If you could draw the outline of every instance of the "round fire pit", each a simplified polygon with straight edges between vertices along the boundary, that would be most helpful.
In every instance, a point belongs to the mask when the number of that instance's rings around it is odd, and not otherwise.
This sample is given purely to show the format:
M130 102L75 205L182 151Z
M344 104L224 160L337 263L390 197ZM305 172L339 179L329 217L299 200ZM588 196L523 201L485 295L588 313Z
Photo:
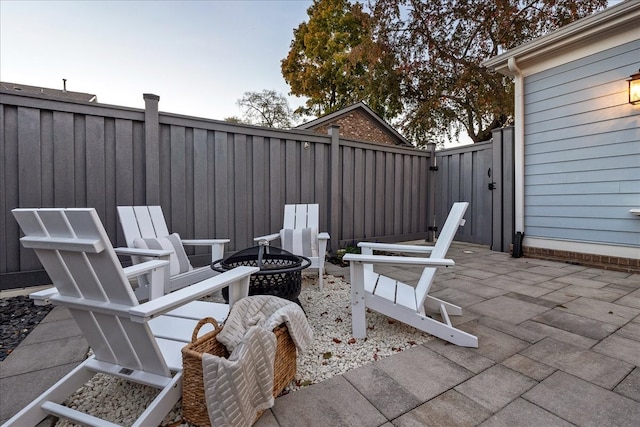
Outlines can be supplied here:
M212 262L211 268L216 271L223 272L239 266L250 266L259 267L260 271L251 275L250 280L249 295L272 295L287 299L300 304L298 298L301 291L301 271L311 265L311 261L307 257L294 255L280 248L263 245L259 245L239 251L226 258ZM228 303L228 288L223 288L222 293L223 297Z

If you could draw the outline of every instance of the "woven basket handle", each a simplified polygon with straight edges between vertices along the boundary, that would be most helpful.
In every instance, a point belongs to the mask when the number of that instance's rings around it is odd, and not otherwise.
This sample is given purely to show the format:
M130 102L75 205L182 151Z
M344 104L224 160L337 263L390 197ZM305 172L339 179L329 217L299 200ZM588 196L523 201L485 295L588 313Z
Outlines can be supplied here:
M192 334L192 340L191 338L192 343L196 341L200 330L205 324L209 323L213 325L216 330L220 328L217 322L214 318L210 317L205 317L198 322Z

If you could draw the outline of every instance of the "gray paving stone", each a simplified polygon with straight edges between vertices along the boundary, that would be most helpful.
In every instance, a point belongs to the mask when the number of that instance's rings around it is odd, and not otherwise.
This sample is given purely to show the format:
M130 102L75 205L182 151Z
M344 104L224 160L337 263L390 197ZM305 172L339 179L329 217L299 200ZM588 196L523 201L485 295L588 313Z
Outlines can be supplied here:
M508 274L507 276L516 283L521 283L530 285L534 285L539 283L544 282L549 280L549 276L533 273L530 268L522 268Z
M569 286L568 284L554 281L555 280L551 280L549 281L541 282L536 285L537 286L546 288L552 290L556 290Z
M617 335L637 341L640 341L640 323L632 321L627 324L621 328L616 332Z
M368 364L350 371L344 374L344 378L348 381L370 402L388 419L393 419L413 409L423 403L423 402L401 386L387 374L381 370L374 364Z
M82 334L75 320L71 319L66 319L58 321L41 323L22 341L26 345L39 343L77 336L81 336Z
M448 288L440 291L434 292L430 292L430 295L448 302L461 307L466 307L483 301L486 299L479 296L472 294L466 292L458 289Z
M525 426L562 427L569 427L574 425L533 404L521 398L518 398L480 425L482 427L502 427Z
M580 348L588 349L595 345L599 341L579 335L551 326L533 321L527 321L518 326L523 328L542 335L553 338L559 341L565 342Z
M588 350L581 349L572 345L549 338L547 338L521 352L522 355L559 369L605 388L612 389L630 373L633 368L631 364Z
M640 309L640 297L630 296L632 295L626 295L614 301L617 305L618 304L633 308Z
M640 368L636 367L614 390L616 392L622 395L640 402Z
M543 363L534 360L520 354L516 354L502 362L503 365L513 370L521 373L537 381L542 381L554 372L556 369Z
M580 277L577 275L572 275L554 279L559 282L564 283L571 285L576 285L584 287L597 288L602 288L608 285L610 282L596 280Z
M44 358L39 344L27 345L19 345L2 363L2 368L0 371L0 378L5 378L7 377L40 370L56 366L80 362L85 359L88 349L88 345L83 337L72 337L51 341L47 346L47 353Z
M627 287L631 289L640 289L640 274L631 274L625 277L615 277L609 278L609 282L613 284L622 285Z
M45 390L54 384L77 366L77 363L69 363L13 376L5 377L0 382L0 394L1 398L0 411L0 423L3 423L30 403ZM29 387L28 384L36 383L39 387ZM0 366L4 372L4 360Z
M279 424L275 418L271 410L266 410L261 416L253 425L255 427L279 427Z
M561 306L566 303L574 300L580 297L576 295L570 295L565 293L559 292L551 292L544 295L540 296L541 299L544 299L554 303L558 306Z
M506 297L513 298L518 300L545 307L549 309L555 308L558 305L553 302L537 297L533 297L528 295L511 292L504 295Z
M495 274L506 274L510 273L514 271L513 265L509 265L508 263L496 263L490 262L484 261L486 262L481 262L465 263L465 266L473 269L489 271Z
M469 307L474 311L484 315L504 320L513 324L518 324L549 310L548 308L504 296L500 296L474 305Z
M492 414L491 412L472 400L454 390L449 390L424 404L405 414L394 421L394 425L398 427L421 427L425 426L436 427L472 427L477 425Z
M508 292L515 292L534 297L539 297L552 291L543 287L538 286L533 283L525 283L516 278L509 276L498 276L498 277L487 279L481 282L482 284L502 289Z
M451 344L443 340L431 340L423 345L443 356L455 363L465 368L474 373L478 373L490 367L496 363L492 360L481 355L477 349L457 346Z
M523 398L568 421L581 426L599 426L636 427L640 418L640 406L638 402L602 388L563 372L558 371L524 394Z
M375 363L376 367L382 370L401 386L418 398L421 402L425 402L471 377L471 372L430 350L423 346L417 346L397 354L392 357L383 359Z
M526 329L519 325L514 325L492 317L484 316L478 319L479 323L488 327L505 333L506 334L532 344L546 337L547 335Z
M589 298L582 297L564 304L568 312L593 319L598 320L615 325L619 327L625 324L640 313L639 309L632 308L603 301L594 300Z
M569 300L575 299L577 297L586 297L609 302L612 302L627 294L623 291L608 287L602 288L594 288L575 285L569 285L561 289L548 294L551 297L558 297L557 299L567 298Z
M55 306L43 320L41 324L63 320L69 319L73 319L73 318L70 312L67 307Z
M541 323L561 329L583 336L597 340L603 339L615 331L617 327L613 325L573 314L568 312L565 309L555 308L531 319L536 322Z
M495 297L507 293L504 289L500 289L495 287L483 285L475 281L473 281L467 278L463 279L456 277L446 282L447 287L461 290L468 293L479 296L486 299Z
M527 342L479 323L475 320L464 325L464 330L478 337L478 347L476 351L481 355L495 362L500 362L526 348L530 345Z
M571 273L561 267L559 267L555 264L552 265L543 265L537 266L527 269L527 273L531 273L546 276L557 278L558 277L562 277Z
M320 427L329 426L358 426L367 427L380 425L388 420L369 402L342 376L337 376L330 379L295 392L279 397L271 409L280 426L316 426Z
M640 366L640 341L634 340L620 336L617 334L613 334L596 345L593 349L594 351L608 356L615 359L621 360L636 366Z
M466 268L460 272L460 274L466 276L470 277L474 279L486 279L497 276L498 274L494 272L483 270L474 269Z
M495 365L461 384L455 387L455 390L475 401L492 412L496 412L518 397L523 393L535 386L538 382L506 367L501 365Z

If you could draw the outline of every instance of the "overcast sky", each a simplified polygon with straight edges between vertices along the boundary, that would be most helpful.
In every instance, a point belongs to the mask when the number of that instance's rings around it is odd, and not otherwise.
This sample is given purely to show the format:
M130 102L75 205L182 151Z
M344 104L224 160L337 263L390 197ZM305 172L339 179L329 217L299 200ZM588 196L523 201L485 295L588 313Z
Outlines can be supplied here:
M287 56L293 36L293 29L309 18L306 12L312 0L108 1L28 1L0 0L0 81L62 89L62 79L67 78L67 90L96 94L100 103L144 108L142 93L152 93L160 96L160 111L217 119L242 115L236 103L245 92L271 89L287 96L289 89L280 72L280 61ZM304 99L289 97L289 104L295 108L303 103Z

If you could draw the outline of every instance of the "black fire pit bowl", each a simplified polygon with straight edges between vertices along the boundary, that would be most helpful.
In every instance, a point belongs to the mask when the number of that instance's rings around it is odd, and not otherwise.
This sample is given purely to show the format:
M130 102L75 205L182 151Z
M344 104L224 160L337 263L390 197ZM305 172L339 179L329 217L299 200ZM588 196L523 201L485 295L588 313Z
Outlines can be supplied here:
M259 267L260 271L252 274L250 278L249 295L271 295L281 297L300 304L298 298L301 291L301 271L310 266L311 262L308 258L296 255L277 247L261 245L248 248L237 252L224 259L214 261L210 267L214 270L220 272L227 271L239 266L248 266ZM224 299L228 304L228 288L223 288L222 293Z

